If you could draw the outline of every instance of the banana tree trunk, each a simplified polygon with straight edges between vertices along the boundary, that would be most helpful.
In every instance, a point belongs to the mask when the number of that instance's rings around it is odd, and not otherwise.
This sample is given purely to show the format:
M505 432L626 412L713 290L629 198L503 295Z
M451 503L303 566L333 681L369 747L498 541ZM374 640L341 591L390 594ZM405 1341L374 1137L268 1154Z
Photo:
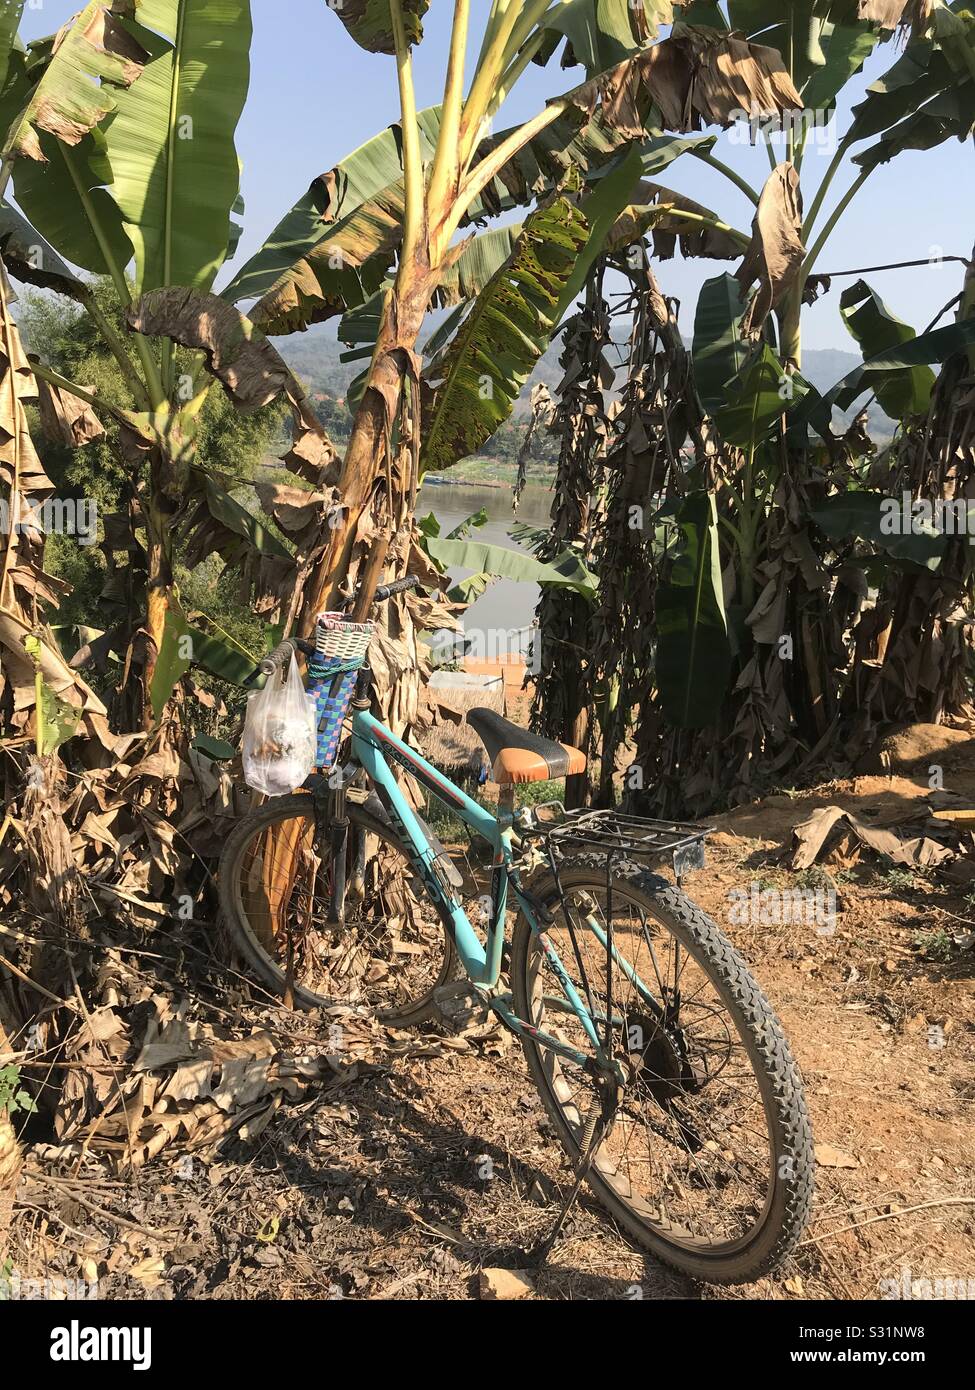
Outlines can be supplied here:
M400 480L407 488L397 489L393 471L393 451L397 443L415 456L418 439L418 365L414 350L437 279L424 258L417 255L403 267L395 289L387 297L368 380L353 425L339 486L342 511L334 520L328 544L306 588L300 614L299 632L306 637L312 631L317 613L336 605L341 587L349 579L358 529L384 467L389 475L393 494L386 499L390 519L398 512L402 521L402 500L414 492L419 479ZM413 437L407 439L401 427L396 441L397 427L404 423L401 403L406 390L414 394L408 418Z
M153 723L152 686L165 638L167 616L171 605L174 580L172 526L177 504L161 490L160 483L161 465L154 458L150 473L150 497L146 513L147 547L147 628L149 640L143 676L142 708L143 726L148 729Z
M173 602L174 584L174 521L186 490L190 464L195 452L195 421L173 409L165 408L149 456L147 501L144 508L147 540L147 630L149 639L142 671L134 671L131 678L139 680L142 686L142 725L148 730L155 722L152 687L166 638L167 619Z
M61 798L64 772L57 752L31 760L22 807L26 845L30 868L29 896L43 917L74 933L83 932L85 919L82 903L82 878L75 861Z

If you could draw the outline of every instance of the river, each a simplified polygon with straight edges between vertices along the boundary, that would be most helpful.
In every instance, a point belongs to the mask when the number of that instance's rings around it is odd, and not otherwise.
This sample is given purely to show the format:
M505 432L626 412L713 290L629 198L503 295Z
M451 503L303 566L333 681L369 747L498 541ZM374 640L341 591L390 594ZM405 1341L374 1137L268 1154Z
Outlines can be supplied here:
M507 533L515 522L547 527L552 500L552 491L537 484L526 487L516 514L512 514L512 490L508 487L481 486L474 484L426 484L420 490L417 515L423 516L432 511L440 525L442 537L465 519L483 507L489 518L485 525L473 531L471 538L515 550L521 549ZM465 631L476 642L471 654L490 660L492 656L524 650L528 629L532 624L539 594L538 585L499 578L466 611L464 619ZM472 570L451 569L450 576L454 582L469 576Z

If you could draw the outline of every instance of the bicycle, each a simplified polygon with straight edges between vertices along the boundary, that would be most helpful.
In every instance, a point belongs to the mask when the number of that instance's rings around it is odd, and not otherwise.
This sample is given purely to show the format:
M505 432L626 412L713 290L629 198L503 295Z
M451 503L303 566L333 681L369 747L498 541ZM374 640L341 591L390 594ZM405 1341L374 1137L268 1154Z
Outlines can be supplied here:
M496 815L471 797L370 713L371 670L364 662L372 625L329 615L316 643L284 642L260 666L266 674L278 671L298 646L310 660L319 714L319 769L298 794L274 799L239 822L227 840L218 872L222 915L244 958L267 988L303 1010L343 1003L373 1008L390 1027L443 1019L437 996L465 978L474 997L521 1040L532 1078L575 1169L575 1184L545 1251L583 1183L636 1244L685 1274L717 1284L753 1281L777 1267L796 1244L808 1217L812 1193L812 1140L801 1080L780 1025L745 963L720 930L681 890L682 874L703 863L706 829L678 822L643 820L607 811L564 812L558 803L515 812L515 786L584 771L583 753L522 730L491 710L471 710L466 718L482 739L500 793ZM487 920L475 927L462 901L463 875L396 780L393 764L405 770L491 847L491 891ZM352 704L349 758L337 766L338 733ZM377 603L419 583L410 577L376 589ZM505 940L508 911L518 912L509 948ZM668 859L674 866L673 884L658 872Z

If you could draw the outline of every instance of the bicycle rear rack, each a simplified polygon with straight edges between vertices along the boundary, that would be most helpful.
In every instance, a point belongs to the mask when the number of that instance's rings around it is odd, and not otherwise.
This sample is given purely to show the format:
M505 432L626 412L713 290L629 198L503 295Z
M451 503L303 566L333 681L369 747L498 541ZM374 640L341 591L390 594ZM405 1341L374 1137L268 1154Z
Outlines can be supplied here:
M528 809L517 823L518 833L525 842L542 842L549 856L582 849L596 850L605 853L608 861L627 858L651 865L658 865L670 856L677 877L693 868L703 867L704 841L713 828L697 826L687 822L635 817L612 810L566 810L560 802L550 802Z

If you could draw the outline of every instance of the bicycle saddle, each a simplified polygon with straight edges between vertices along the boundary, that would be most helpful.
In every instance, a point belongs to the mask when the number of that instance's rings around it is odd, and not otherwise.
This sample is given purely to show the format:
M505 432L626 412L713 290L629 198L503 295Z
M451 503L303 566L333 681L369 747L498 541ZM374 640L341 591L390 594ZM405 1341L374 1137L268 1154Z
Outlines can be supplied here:
M467 722L479 735L492 762L492 777L497 784L513 784L554 779L583 772L587 764L586 755L579 750L545 738L523 729L488 708L474 708L467 712Z

